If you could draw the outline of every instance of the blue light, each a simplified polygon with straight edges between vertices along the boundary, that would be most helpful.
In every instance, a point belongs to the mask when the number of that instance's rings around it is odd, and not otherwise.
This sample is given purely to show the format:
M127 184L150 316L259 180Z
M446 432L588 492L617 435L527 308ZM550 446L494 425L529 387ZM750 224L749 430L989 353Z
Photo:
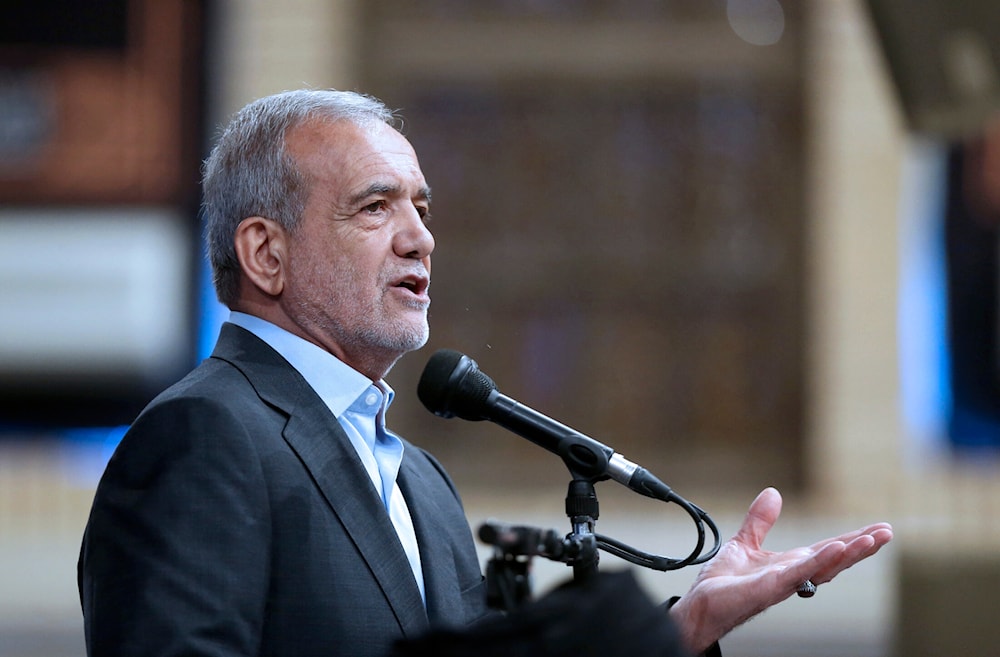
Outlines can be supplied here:
M918 439L941 443L947 436L947 425L952 405L947 327L947 290L943 220L947 179L947 154L942 144L915 141L905 167L899 224L900 246L900 263L897 324L902 412L908 435Z
M197 356L198 362L210 356L216 342L222 323L228 318L229 309L218 301L213 284L211 268L206 255L199 259L198 278L198 308ZM206 250L202 248L201 253L205 254Z

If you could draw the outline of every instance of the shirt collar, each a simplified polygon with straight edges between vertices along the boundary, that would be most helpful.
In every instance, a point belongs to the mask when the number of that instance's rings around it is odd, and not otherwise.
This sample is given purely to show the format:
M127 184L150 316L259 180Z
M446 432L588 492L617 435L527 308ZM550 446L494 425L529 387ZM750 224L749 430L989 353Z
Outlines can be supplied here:
M249 331L268 344L296 369L321 398L335 416L339 417L363 394L373 385L373 381L317 345L291 333L277 325L255 316L232 310L228 321ZM383 391L385 398L384 412L394 398L394 392L383 379L374 384Z

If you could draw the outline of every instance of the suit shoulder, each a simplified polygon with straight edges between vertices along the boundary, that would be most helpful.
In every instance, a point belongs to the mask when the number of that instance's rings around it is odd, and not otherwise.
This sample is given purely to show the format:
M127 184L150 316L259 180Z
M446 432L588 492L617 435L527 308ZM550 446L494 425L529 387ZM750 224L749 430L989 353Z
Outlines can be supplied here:
M218 393L222 390L229 390L252 389L251 385L243 372L229 362L215 358L207 358L181 379L164 390L151 401L149 407L173 399L203 397L218 398L221 402L229 397Z
M222 361L209 358L182 379L159 394L137 416L116 450L109 467L114 468L116 462L127 460L135 468L135 461L152 462L157 459L167 462L189 458L216 460L213 454L225 454L230 459L241 453L247 456L256 451L265 427L282 426L285 418L260 400L252 386L238 369Z

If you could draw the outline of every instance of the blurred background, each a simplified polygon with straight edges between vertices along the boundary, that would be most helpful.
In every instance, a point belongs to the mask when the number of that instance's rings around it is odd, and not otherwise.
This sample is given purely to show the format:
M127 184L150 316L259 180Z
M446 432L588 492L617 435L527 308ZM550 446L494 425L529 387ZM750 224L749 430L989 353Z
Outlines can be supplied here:
M728 538L759 489L774 484L785 494L785 512L767 544L779 551L884 519L897 529L894 543L808 600L791 599L731 634L722 645L730 656L999 654L992 590L1000 583L1000 278L997 231L1000 209L1000 10L989 1L811 0L109 0L97 2L7 0L0 25L0 657L76 657L84 654L75 567L79 543L100 471L128 423L151 397L208 355L223 315L207 282L198 212L200 163L229 114L261 95L303 86L360 89L400 109L434 194L435 254L431 344L401 361L388 379L398 393L389 425L442 458L462 491L474 526L487 517L569 531L562 507L569 475L558 459L496 426L433 418L416 400L415 387L427 358L440 347L472 356L505 393L614 447L708 511ZM597 486L603 509L597 530L653 553L686 555L695 537L683 515L607 484ZM639 573L655 597L683 593L696 572ZM534 563L537 592L569 576L565 565ZM605 555L602 569L626 567Z

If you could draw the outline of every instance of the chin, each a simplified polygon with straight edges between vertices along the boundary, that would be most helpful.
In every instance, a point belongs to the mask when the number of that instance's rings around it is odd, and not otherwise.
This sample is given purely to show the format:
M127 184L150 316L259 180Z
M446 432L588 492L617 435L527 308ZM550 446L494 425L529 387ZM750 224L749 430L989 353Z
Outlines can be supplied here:
M414 351L419 349L423 347L427 344L429 337L429 331L424 331L419 335L414 337L409 346L408 351Z
M425 324L407 328L400 331L395 335L395 338L387 341L393 343L401 353L417 350L425 346L429 338L429 327Z

